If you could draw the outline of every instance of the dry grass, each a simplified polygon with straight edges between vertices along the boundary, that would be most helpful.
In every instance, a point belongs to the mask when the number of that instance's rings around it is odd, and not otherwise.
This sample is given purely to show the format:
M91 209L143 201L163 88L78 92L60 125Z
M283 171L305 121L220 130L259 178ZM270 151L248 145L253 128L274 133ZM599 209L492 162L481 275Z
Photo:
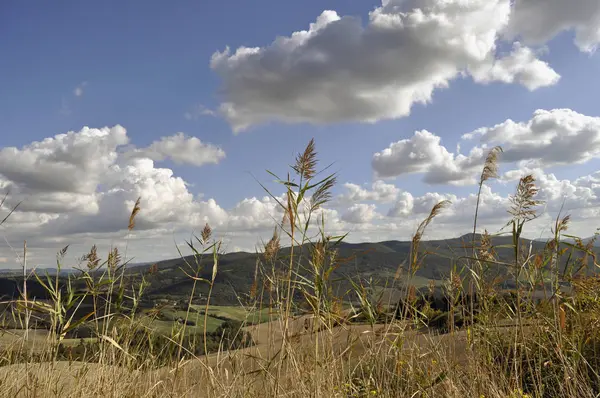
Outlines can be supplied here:
M113 250L103 264L95 246L83 260L87 266L81 273L88 289L75 293L68 283L62 291L58 279L39 279L52 298L48 304L24 299L12 303L16 317L42 313L52 326L43 339L35 332L11 334L10 344L2 340L4 366L0 367L0 392L1 396L46 397L386 397L596 397L600 392L600 280L581 271L597 264L590 244L561 245L561 234L568 230L569 216L556 219L555 234L542 253L532 253L521 245L521 235L528 222L537 217L537 190L533 176L521 178L507 216L512 227L514 262L502 264L496 257L493 244L494 236L486 232L477 238L477 207L475 211L472 255L455 259L457 264L446 280L430 284L430 290L442 285L447 312L432 308L424 292L413 285L421 282L416 274L425 256L419 246L428 228L449 203L442 202L434 206L429 216L421 223L413 239L406 273L397 272L395 283L401 278L404 288L400 302L387 307L375 299L364 281L353 281L353 305L349 310L332 288L332 274L344 261L337 256L336 245L344 238L327 235L325 219L317 219L318 209L330 199L336 175L318 178L316 149L312 140L291 169L298 179L275 177L286 187L286 199L279 203L285 215L257 263L248 314L250 318L266 311L274 312L270 321L223 333L218 349L209 350L206 327L199 342L187 340L186 321L157 343L135 311L146 286L144 279L133 289L125 289L123 260L118 252ZM184 318L189 319L197 283L213 284L218 271L220 242L211 239L213 232L207 224L200 237L188 244L197 261L185 263L181 270L195 283ZM68 333L85 324L94 330L94 350L69 360L71 352L65 349ZM485 274L491 263L506 267L516 287L509 295L498 284L498 280ZM497 160L502 148L494 148L485 161L479 187L497 175ZM74 318L73 312L85 299L94 301L94 313ZM204 256L214 259L211 280L200 278ZM280 254L280 237L290 238L292 255L285 257ZM141 211L139 199L132 210L128 231L134 228L136 215ZM567 283L573 286L572 294L566 295L557 286ZM208 299L204 308L204 326L212 312ZM250 347L238 344L249 337L255 343ZM564 270L559 270L560 259L569 256ZM543 300L534 300L543 289Z

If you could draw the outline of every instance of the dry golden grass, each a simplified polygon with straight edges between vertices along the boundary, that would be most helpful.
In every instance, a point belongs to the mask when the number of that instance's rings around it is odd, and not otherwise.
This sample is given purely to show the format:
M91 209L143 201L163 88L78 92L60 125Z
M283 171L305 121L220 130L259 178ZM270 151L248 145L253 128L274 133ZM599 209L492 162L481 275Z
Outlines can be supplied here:
M429 226L449 203L437 203L414 235L405 275L399 272L395 279L403 278L402 299L389 310L372 297L363 281L353 281L353 308L344 310L332 287L331 274L342 264L335 247L343 238L325 234L325 221L319 218L317 232L313 228L317 210L329 200L336 175L312 180L318 175L315 145L312 140L291 168L297 178L276 179L284 184L287 198L282 202L273 194L284 215L258 262L250 295L256 302L250 307L256 313L268 308L276 313L270 322L240 328L237 336L224 337L218 350L207 355L207 330L195 347L185 342L186 326L176 329L155 347L151 336L140 338L139 331L145 327L134 317L136 304L143 295L144 284L126 293L121 255L114 250L103 264L95 246L84 259L88 266L83 273L87 288L84 294L62 294L56 281L47 280L44 285L52 299L49 305L21 298L13 307L31 316L32 311L43 311L51 323L51 333L40 337L36 331L14 332L1 339L4 366L0 366L0 397L467 397L504 398L544 397L591 398L600 395L600 279L579 272L597 261L590 243L561 246L561 234L568 230L569 216L558 218L553 236L542 253L531 253L520 245L523 228L537 216L537 190L533 176L522 177L508 213L513 237L514 262L502 264L496 257L491 233L476 239L477 207L475 213L472 255L456 259L457 267L438 285L443 287L448 311L441 314L422 302L414 284L425 254L419 246ZM212 288L219 267L219 241L210 242L213 232L207 224L199 238L187 244L196 256L181 269L195 284L184 319L190 314L196 283L207 283ZM95 327L96 349L85 361L66 361L59 345L79 323ZM503 295L496 278L485 275L490 263L506 267L516 287L509 296ZM76 307L80 298L92 297L95 304L108 303L81 321L66 316L66 309ZM478 187L497 175L497 162L502 148L493 148L486 160ZM311 248L305 257L280 257L280 237L290 238L292 254L301 244ZM227 345L246 333L251 336L254 346L229 350ZM212 281L201 278L201 257L212 257ZM569 268L573 273L559 272L559 258L578 252ZM129 219L128 233L135 227L135 217L141 210L139 198ZM574 285L573 293L566 295L558 288L560 282ZM129 311L120 304L125 295L133 304ZM544 301L533 301L543 288ZM204 325L210 312L207 299ZM295 316L302 309L306 315Z

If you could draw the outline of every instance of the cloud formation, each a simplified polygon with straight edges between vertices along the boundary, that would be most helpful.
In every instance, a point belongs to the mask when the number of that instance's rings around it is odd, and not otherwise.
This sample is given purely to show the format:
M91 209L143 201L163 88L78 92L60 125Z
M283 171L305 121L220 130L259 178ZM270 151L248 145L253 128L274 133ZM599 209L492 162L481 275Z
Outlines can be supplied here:
M509 54L496 59L490 59L489 62L484 62L470 69L470 72L475 82L487 84L491 82L518 83L524 86L531 91L547 86L556 84L560 79L560 75L551 68L548 63L540 60L532 49L523 46L518 42L513 45L513 51Z
M424 181L433 184L447 184L464 185L474 183L475 179L473 172L481 164L486 154L482 148L474 148L468 156L450 153L441 143L441 137L425 130L414 132L413 137L395 142L383 150L374 154L372 160L372 166L377 178L389 178L407 174L424 174Z
M373 155L372 166L377 178L392 178L408 174L422 174L424 182L431 184L467 185L476 183L486 156L490 148L499 145L504 149L499 158L500 163L517 163L522 169L543 169L551 166L581 164L600 157L600 118L584 115L569 109L540 110L535 111L530 121L516 122L510 119L491 127L483 127L463 135L461 144L476 143L467 154L452 153L442 144L440 136L425 130L415 132L411 138L399 140Z
M574 1L552 0L521 0L515 2L514 9L507 32L508 37L520 36L528 44L537 45L545 43L562 31L575 30L575 43L581 51L592 52L600 42L600 3L596 0L580 0Z
M392 184L388 184L381 180L377 180L372 185L370 190L361 187L361 186L351 183L344 184L346 192L338 197L338 202L344 204L371 201L381 203L388 203L394 201L398 195L400 191L397 187Z
M536 110L530 120L525 122L516 122L509 119L492 127L484 127L462 136L466 140L479 138L480 142L486 144L503 146L504 152L500 159L505 162L533 161L540 167L556 165L585 163L600 156L600 117L592 117L581 114L570 109L555 109L551 110Z
M196 224L212 218L218 224L222 215L214 202L197 200L188 190L186 182L173 175L173 170L155 167L154 160L172 159L175 163L185 163L197 166L220 161L225 155L221 149L181 133L170 137L164 137L142 150L128 147L129 141L125 128L118 125L111 128L106 127L98 129L86 127L77 132L73 131L26 145L21 148L7 147L0 149L0 188L10 193L8 205L20 202L19 211L61 216L53 222L57 233L76 233L86 228L92 231L118 231L125 227L124 222L137 198L142 197L145 210L140 225L150 228L163 223L174 222Z
M448 87L452 80L464 74L472 76L476 82L487 83L494 81L521 84L531 90L555 84L560 76L545 62L540 60L536 51L517 42L509 55L498 54L498 44L509 26L520 35L530 36L518 22L510 24L514 14L519 18L530 12L524 5L512 10L509 0L438 1L424 0L385 0L381 6L370 12L365 24L358 17L342 16L331 10L324 11L308 29L277 38L269 45L262 47L240 47L234 51L229 48L213 53L210 67L221 76L224 99L219 110L237 132L268 121L323 123L347 121L371 122L408 116L414 103L428 103L436 89Z
M86 87L88 83L85 81L76 86L77 87L73 90L73 94L77 97L79 97L83 96L85 87Z
M377 206L373 204L358 203L353 205L349 208L346 211L342 216L342 221L344 221L353 224L365 224L370 222L379 217L376 211Z
M24 201L2 231L14 245L26 238L38 257L31 261L48 261L56 250L67 244L74 244L82 254L92 243L111 244L121 242L126 233L128 217L136 199L141 196L141 208L132 237L132 252L140 261L177 256L173 241L200 229L208 222L218 235L236 246L250 250L262 239L268 239L275 223L282 220L282 209L274 198L240 197L232 207L224 208L213 198L203 198L202 193L192 193L187 182L167 167L162 167L131 144L124 127L100 128L84 128L80 131L62 134L18 148L3 148L0 152L0 190L10 189L10 200L0 211L4 215L16 201ZM408 239L416 226L439 200L450 200L453 204L436 219L436 227L428 231L428 238L444 238L466 233L471 226L476 197L474 193L459 195L433 190L420 194L400 189L392 183L376 180L369 187L347 182L343 191L313 217L314 226L324 215L328 233L336 234L350 232L349 241ZM578 229L586 234L594 220L600 221L600 173L595 173L572 180L561 179L539 167L502 170L502 181L483 187L480 208L480 225L494 232L508 221L510 186L526 173L533 173L540 189L539 197L547 203L539 211L546 215L537 222L546 227L560 209L573 214L573 218L584 217L587 222ZM449 154L432 133L422 133L397 145L392 152L413 158L414 162L407 165L398 161L389 163L407 171L433 176L446 165L454 165L460 172L481 167L474 159L482 159L483 149L472 150L469 156ZM532 121L516 124L517 136L504 131L500 134L505 140L528 141L521 135L525 129L553 138L557 126L567 126L574 135L581 130L589 131L596 121L571 112L537 112ZM472 134L469 138L496 139L489 129ZM11 258L11 249L0 243L0 256Z
M94 193L100 179L106 171L118 158L117 148L127 144L129 140L123 127L118 125L111 128L106 127L99 129L85 127L78 132L72 131L26 145L21 148L7 147L0 149L0 175L18 188L33 192L38 192L90 194Z
M162 161L168 158L178 164L186 164L199 167L208 164L216 164L225 158L225 152L220 148L212 144L203 142L196 137L190 137L181 132L171 136L163 137L159 140L154 142L148 147L137 152L137 155L157 161Z
M187 111L184 114L185 119L190 120L198 120L200 117L205 116L215 116L216 112L208 108L201 104L197 104L192 107Z

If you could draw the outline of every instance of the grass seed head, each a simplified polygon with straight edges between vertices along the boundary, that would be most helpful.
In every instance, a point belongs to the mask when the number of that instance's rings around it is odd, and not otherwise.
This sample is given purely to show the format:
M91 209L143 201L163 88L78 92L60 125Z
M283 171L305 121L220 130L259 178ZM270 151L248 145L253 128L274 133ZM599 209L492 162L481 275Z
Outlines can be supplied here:
M119 265L121 261L121 256L117 247L116 247L110 251L108 257L107 261L107 265L110 269L114 271Z
M97 268L100 262L100 259L97 252L97 246L93 245L88 254L84 255L83 260L87 263L87 267L89 270L93 270Z
M309 180L315 175L315 171L317 162L317 152L316 154L314 139L311 139L303 153L297 156L295 165L292 167L294 171L304 179Z
M264 257L267 262L271 262L275 259L280 248L280 241L279 234L277 228L275 228L272 238L265 244L264 249Z
M543 202L535 199L539 191L539 190L535 185L535 179L532 174L522 177L520 180L517 187L516 194L511 196L510 200L511 202L511 206L509 212L513 217L515 219L527 221L534 220L537 216L537 212L536 207L542 204Z
M503 150L500 146L496 146L490 150L487 156L485 161L483 170L480 179L480 184L482 184L489 179L498 178L498 163L499 153L503 152Z
M130 231L134 229L135 225L135 219L141 209L140 204L141 199L139 196L135 203L133 208L129 219L128 230Z
M203 243L206 244L210 239L212 235L212 230L208 223L206 223L201 233L201 238Z

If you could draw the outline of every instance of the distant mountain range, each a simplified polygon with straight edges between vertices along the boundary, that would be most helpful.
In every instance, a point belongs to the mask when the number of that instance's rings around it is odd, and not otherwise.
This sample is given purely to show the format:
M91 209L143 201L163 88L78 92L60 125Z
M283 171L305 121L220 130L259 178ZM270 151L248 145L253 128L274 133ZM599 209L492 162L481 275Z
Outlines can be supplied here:
M373 243L342 243L337 246L338 258L343 260L338 268L333 272L332 277L340 294L350 289L349 279L371 280L374 285L389 286L397 275L401 276L393 283L402 284L406 279L411 243L410 241L384 241ZM467 234L458 238L441 240L422 241L420 248L423 261L410 283L419 286L426 286L431 280L440 281L448 277L454 267L460 268L459 259L471 256L472 234ZM256 253L239 252L225 254L220 257L218 272L211 300L216 304L238 303L239 296L249 292L253 284L258 257ZM187 257L156 262L157 273L144 276L151 284L147 291L150 296L176 298L190 293L194 281L182 273L180 266L190 272L184 262L194 263L193 257ZM498 261L511 264L514 257L511 235L492 238ZM527 248L531 245L533 252L543 251L547 240L541 241L522 239L522 245ZM212 271L212 256L201 261L203 267L200 277L210 279ZM508 274L508 267L503 265L491 265L488 271L490 275L499 276ZM150 265L129 268L131 274L148 272ZM295 248L295 256L307 256L309 247ZM202 283L197 286L197 290L203 295L208 294L208 285ZM279 255L284 258L289 258L290 248L281 248ZM564 258L561 267L565 266ZM476 242L481 238L477 235ZM596 271L589 267L590 272Z
M23 270L18 268L5 268L0 270L0 276L8 276L6 275L20 276L23 274ZM56 275L59 269L50 267L51 268L36 268L35 271L40 275L44 275L47 273L50 275ZM72 269L61 269L60 274L62 276L66 276L74 273L78 271ZM31 272L31 268L27 271Z
M337 294L342 295L351 288L350 280L371 280L373 285L380 287L405 283L411 245L411 241L384 241L373 243L341 243L337 247L340 265L332 274L331 278L335 283ZM151 301L158 299L178 300L188 296L194 283L182 270L194 275L194 271L185 263L196 264L192 256L161 261L133 264L127 267L127 276L133 282L143 276L150 284L145 293L146 298ZM454 267L460 268L464 262L459 259L471 256L472 233L457 238L441 240L422 241L420 247L423 260L410 283L419 286L425 286L432 280L438 282L446 278ZM253 286L260 254L243 252L225 254L219 257L218 270L211 298L213 304L239 304L239 299L249 292ZM513 262L512 236L502 236L491 239L499 261L508 264ZM200 277L210 280L212 272L212 255L200 260L201 268ZM19 270L7 270L0 278L14 281L5 285L9 289L22 278ZM543 251L546 241L522 239L522 247L532 247L533 252ZM490 275L501 277L508 274L510 266L502 265L492 265L488 271ZM208 293L208 283L198 283L195 291L205 298ZM305 258L309 253L309 246L294 249L295 256ZM289 258L290 248L282 248L279 254L280 258ZM37 271L55 275L57 270L50 268ZM2 296L14 296L14 292L0 292ZM61 276L78 271L66 270L61 272ZM588 272L596 272L589 265ZM286 266L283 261L280 266L283 270ZM150 272L152 266L156 272ZM476 242L481 237L476 236Z
M581 240L583 244L586 244L591 241L594 240L593 247L598 248L600 248L600 239L597 237L588 237L586 238L582 238ZM573 244L575 243L575 239L567 237L563 237L562 236L561 241L566 242ZM547 239L535 239L535 241L540 242L545 242L549 240Z

